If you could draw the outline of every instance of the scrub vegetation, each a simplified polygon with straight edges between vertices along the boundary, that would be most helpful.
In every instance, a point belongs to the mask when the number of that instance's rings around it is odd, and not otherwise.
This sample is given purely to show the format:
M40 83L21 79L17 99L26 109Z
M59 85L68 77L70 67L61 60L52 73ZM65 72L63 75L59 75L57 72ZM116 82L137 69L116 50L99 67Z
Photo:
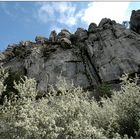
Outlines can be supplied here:
M88 92L83 91L82 87L75 87L72 83L68 84L65 79L60 78L56 86L60 93L57 97L57 91L52 87L47 97L43 97L39 99L36 98L38 92L36 88L36 80L25 77L23 79L22 76L19 82L14 81L13 87L17 93L10 97L12 98L8 98L5 94L3 104L0 105L0 138L29 138L27 139L36 138L54 138L52 139L59 138L83 138L81 139L87 138L91 139L102 138L140 138L140 88L137 84L137 78L134 79L136 80L128 79L127 74L121 78L122 82L120 91L112 91L111 97L102 96L100 101L97 101L93 98L88 98ZM0 70L0 98L2 98L2 95L6 90L7 85L5 84L5 80L8 76L8 74L2 67ZM101 87L101 92L105 88L110 93L107 87Z

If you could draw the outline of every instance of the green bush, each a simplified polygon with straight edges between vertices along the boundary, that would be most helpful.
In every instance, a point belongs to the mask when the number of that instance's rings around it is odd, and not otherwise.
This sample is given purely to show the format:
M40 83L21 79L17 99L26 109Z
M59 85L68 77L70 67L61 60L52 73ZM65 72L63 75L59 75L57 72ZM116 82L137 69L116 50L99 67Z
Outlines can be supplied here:
M14 83L14 87L19 93L19 98L14 97L14 100L8 100L5 96L5 101L3 105L0 106L1 111L0 114L0 138L54 138L90 138L124 138L131 137L136 138L139 136L140 128L140 87L137 86L135 82L130 82L129 80L123 79L122 87L121 91L117 92L114 91L111 98L101 98L101 102L97 102L93 97L92 99L88 98L88 92L84 92L81 87L74 87L74 85L69 83L64 79L60 78L55 88L60 91L61 95L57 96L57 91L52 87L50 88L50 92L48 97L42 98L38 100L35 99L37 93L36 84L35 80L26 77L18 83Z
M128 76L127 75L121 78L123 81L121 86L121 90L117 92L114 92L114 96L112 96L112 101L116 107L116 112L118 116L119 116L117 121L120 126L119 134L120 132L121 136L123 134L127 134L130 138L131 136L135 138L136 137L136 133L138 132L140 128L139 124L140 120L140 88L137 84L137 80L135 77L135 81L131 79L128 80Z
M111 87L109 84L104 83L102 84L97 87L97 91L98 95L100 98L103 97L111 97L112 94Z
M17 71L13 72L10 70L9 70L6 77L4 79L3 84L5 85L5 89L2 93L2 96L0 98L0 102L2 105L5 94L6 95L8 99L13 97L15 95L13 94L18 94L18 92L14 87L14 81L18 83L20 80L20 79L24 77L24 73L21 71Z

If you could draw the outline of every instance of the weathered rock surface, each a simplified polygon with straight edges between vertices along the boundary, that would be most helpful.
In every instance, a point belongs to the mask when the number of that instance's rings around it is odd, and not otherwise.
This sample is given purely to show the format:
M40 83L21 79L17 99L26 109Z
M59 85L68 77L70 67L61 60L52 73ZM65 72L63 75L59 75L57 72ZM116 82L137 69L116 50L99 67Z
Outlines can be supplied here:
M76 35L79 42L82 41L82 42L86 40L88 37L87 31L86 30L82 28L78 28L76 32L75 31L75 35Z
M140 34L140 10L134 11L136 10L133 10L131 15L130 22L130 29Z
M61 42L61 46L64 48L71 48L72 46L72 45L71 41L67 38L63 38L59 41Z
M70 38L71 33L67 30L66 29L62 29L60 33L57 35L57 39L60 40L63 38L71 39Z
M89 26L88 31L89 33L93 33L96 32L97 26L95 23L91 23Z
M50 35L49 44L45 38L41 37L36 38L36 42L24 42L10 46L8 48L6 51L0 54L0 65L4 67L12 69L14 71L22 70L29 77L35 78L37 82L37 86L39 90L47 92L49 88L49 85L55 85L57 82L57 77L61 75L62 77L69 81L73 81L76 86L81 86L86 89L93 88L98 85L104 82L112 83L118 80L122 74L126 73L130 74L139 73L140 67L140 35L131 30L127 29L123 26L110 19L103 18L100 23L98 27L94 22L89 25L88 31L79 27L76 32L72 35L67 29L63 30L57 35L55 31L52 31Z
M5 59L5 55L2 53L0 53L0 61L1 61Z
M50 42L49 41L49 39L45 37L40 36L36 36L35 40L37 44L42 44Z
M109 19L103 19L97 28L99 28L97 33L90 33L88 38L85 42L85 50L87 50L89 56L92 63L95 67L98 74L102 82L107 82L119 79L120 76L125 73L129 73L129 74L133 73L138 72L140 63L140 36L128 29L125 29L122 25L118 24L113 21L113 25L111 20ZM105 26L106 24L106 28L102 28Z
M35 78L37 82L38 86L38 89L41 91L47 91L49 85L55 85L57 82L57 77L62 76L60 77L64 78L69 81L73 81L73 83L77 86L79 85L85 88L89 86L90 86L89 80L86 75L86 71L81 57L79 56L80 50L70 49L66 49L64 50L60 47L55 50L57 51L52 52L48 60L45 60L45 56L43 59L42 57L42 53L39 48L35 48L33 49L31 54L23 60L21 59L17 61L18 60L9 61L9 62L4 64L3 66L7 68L10 68L15 71L20 70L26 70L26 75L32 78Z
M50 42L55 43L57 40L57 34L55 30L53 30L50 35L49 37L49 41L52 41Z

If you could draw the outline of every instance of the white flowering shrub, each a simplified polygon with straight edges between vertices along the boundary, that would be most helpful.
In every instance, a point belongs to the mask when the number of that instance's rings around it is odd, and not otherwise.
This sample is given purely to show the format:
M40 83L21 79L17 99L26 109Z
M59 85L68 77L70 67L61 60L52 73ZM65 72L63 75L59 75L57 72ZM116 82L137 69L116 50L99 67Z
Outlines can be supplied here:
M111 98L102 98L100 102L97 102L94 98L90 99L88 96L88 92L84 92L81 87L76 87L72 84L67 84L67 80L60 78L56 86L58 88L55 90L52 86L49 96L36 100L37 91L36 86L35 80L26 77L17 83L14 83L14 88L20 93L11 100L7 100L7 97L5 97L4 104L0 106L0 138L41 138L45 139L50 138L56 139L57 138L93 138L126 138L131 137L135 138L139 137L140 133L140 95L139 86L137 86L136 82L130 81L123 78L122 88L121 91L117 92L114 91ZM60 94L57 97L57 90L59 90Z
M137 77L133 80L129 78L129 81L128 79L128 75L125 75L121 78L123 82L122 81L121 90L117 92L114 92L114 96L112 96L112 102L116 108L116 112L118 116L118 120L117 121L120 127L119 128L119 133L122 134L128 134L128 136L130 136L135 137L137 132L140 128L139 124L140 120L140 86L137 85Z
M1 66L0 71L0 98L2 94L5 90L6 88L6 86L4 85L4 81L8 76L8 74Z
M37 95L36 85L36 81L33 79L28 79L25 75L24 80L22 77L21 80L18 84L15 82L14 83L14 88L17 89L18 92L20 97L22 98L26 97L24 98L31 98L35 99L35 98Z

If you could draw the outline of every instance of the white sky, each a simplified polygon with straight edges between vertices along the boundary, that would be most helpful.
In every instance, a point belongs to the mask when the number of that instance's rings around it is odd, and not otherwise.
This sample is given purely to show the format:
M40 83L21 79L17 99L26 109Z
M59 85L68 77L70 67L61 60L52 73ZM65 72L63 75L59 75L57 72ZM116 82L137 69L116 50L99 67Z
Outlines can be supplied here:
M107 17L105 18L109 18L116 21L117 22L122 23L123 20L129 20L130 17L128 16L127 12L130 2L94 2L90 4L89 4L87 9L85 11L83 15L82 20L88 23L89 25L91 22L95 22L97 24L102 20L100 19Z

